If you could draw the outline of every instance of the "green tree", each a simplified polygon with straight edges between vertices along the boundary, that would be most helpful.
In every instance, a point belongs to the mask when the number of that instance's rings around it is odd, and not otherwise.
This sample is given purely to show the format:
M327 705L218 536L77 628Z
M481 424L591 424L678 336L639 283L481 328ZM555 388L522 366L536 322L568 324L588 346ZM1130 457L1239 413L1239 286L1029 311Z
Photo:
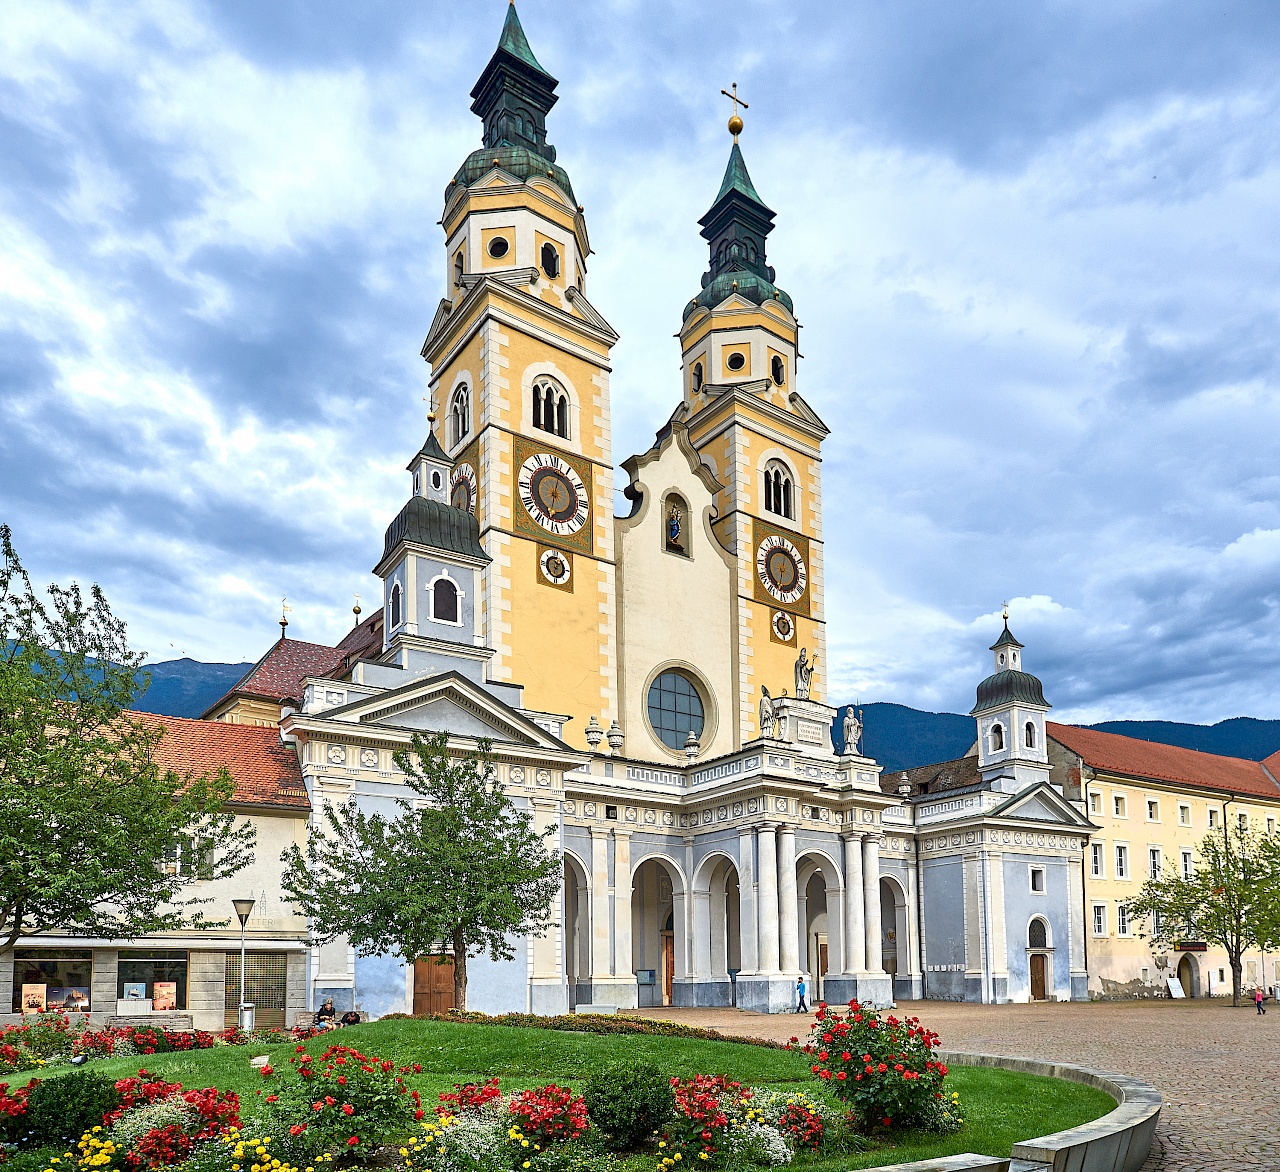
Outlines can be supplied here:
M1170 863L1159 878L1149 879L1128 906L1133 921L1142 923L1154 946L1168 947L1188 938L1220 946L1227 952L1232 973L1233 1006L1241 1002L1243 954L1253 949L1273 950L1280 942L1280 846L1274 836L1262 836L1240 826L1211 833L1201 842L1192 872L1187 876Z
M456 757L449 753L447 732L424 738L415 735L411 747L394 756L415 799L396 798L399 814L393 818L361 812L353 798L340 807L325 803L323 822L311 828L305 856L296 844L284 852L282 890L310 920L313 937L326 942L343 935L364 955L398 954L408 965L418 958L441 955L444 948L452 956L456 1008L467 1008L467 957L488 952L495 961L515 957L511 938L537 932L547 925L562 879L560 855L544 843L551 830L536 832L530 813L515 806L496 779L488 741L480 741L479 752Z
M221 809L234 787L225 770L214 777L182 777L158 767L151 755L164 729L134 717L126 710L146 681L138 676L143 656L129 650L124 623L113 615L101 590L94 585L87 600L78 586L49 586L47 603L36 594L13 546L9 527L0 528L0 951L12 947L20 937L44 931L128 939L147 932L210 926L196 906L208 901L185 895L194 879L230 876L252 860L254 830ZM199 866L180 870L169 863L184 845L199 852Z

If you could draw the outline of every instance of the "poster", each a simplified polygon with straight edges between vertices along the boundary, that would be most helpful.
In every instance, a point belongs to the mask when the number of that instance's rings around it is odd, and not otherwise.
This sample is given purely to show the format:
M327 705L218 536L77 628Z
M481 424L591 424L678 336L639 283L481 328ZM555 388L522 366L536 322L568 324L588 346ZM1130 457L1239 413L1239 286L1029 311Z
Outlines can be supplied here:
M22 984L21 995L22 1013L40 1013L46 1009L46 999L47 985L43 983Z
M90 1008L90 990L86 987L56 987L48 991L47 1002L47 1008L51 1010L59 1010L69 1013L77 1013L88 1012Z
M146 1000L146 982L125 982L123 986L123 1000Z
M177 983L157 981L153 983L153 1010L158 1012L177 1009Z

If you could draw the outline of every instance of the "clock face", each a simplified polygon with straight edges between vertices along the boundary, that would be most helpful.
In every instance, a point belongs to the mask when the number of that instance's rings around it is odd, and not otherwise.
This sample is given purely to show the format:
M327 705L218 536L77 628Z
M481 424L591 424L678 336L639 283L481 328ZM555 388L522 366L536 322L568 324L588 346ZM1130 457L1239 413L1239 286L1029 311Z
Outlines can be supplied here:
M771 620L773 630L778 639L785 643L790 643L794 639L796 632L795 623L791 616L784 611L775 611Z
M521 467L518 479L519 492L525 508L536 523L548 532L562 536L577 533L587 521L589 514L589 498L583 482L571 465L559 457L548 453L538 453L525 460Z
M552 584L562 586L568 582L571 574L571 567L569 555L556 550L544 550L539 559L539 564L542 575Z
M454 507L474 513L477 491L477 480L475 472L469 463L461 463L454 468L450 480L450 504Z
M756 567L759 578L768 594L780 603L793 604L803 596L807 583L807 572L803 558L796 546L786 538L778 535L770 535L762 540L756 553Z

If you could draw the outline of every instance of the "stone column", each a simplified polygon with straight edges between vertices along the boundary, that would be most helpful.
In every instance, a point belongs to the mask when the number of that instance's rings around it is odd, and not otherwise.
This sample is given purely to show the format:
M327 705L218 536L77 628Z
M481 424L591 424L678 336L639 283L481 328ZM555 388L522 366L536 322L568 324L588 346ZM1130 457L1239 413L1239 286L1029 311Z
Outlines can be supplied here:
M779 907L777 845L774 824L766 824L760 827L758 834L759 894L758 898L759 920L758 927L759 949L758 957L760 973L768 975L778 974L779 968Z
M862 837L861 833L851 833L844 837L845 948L844 972L850 976L866 970L866 932L864 915L865 893L863 878Z
M868 834L863 840L863 867L865 914L866 965L868 972L882 973L882 937L879 852L880 834Z
M712 950L711 937L710 892L706 889L693 888L692 897L692 974L697 980L705 981L710 979Z
M754 973L758 967L757 908L757 898L754 851L754 829L744 828L739 830L738 872L740 899L740 949L742 974Z
M621 977L633 976L632 913L632 888L630 850L631 831L619 828L613 831L615 841L614 854L614 891L613 896L614 914L614 973Z
M592 979L596 982L611 976L611 919L608 876L608 848L610 831L606 828L591 827L592 858L590 919L591 925L591 959Z
M800 972L797 879L794 827L783 825L778 832L778 887L780 944L779 963L781 970L790 976Z

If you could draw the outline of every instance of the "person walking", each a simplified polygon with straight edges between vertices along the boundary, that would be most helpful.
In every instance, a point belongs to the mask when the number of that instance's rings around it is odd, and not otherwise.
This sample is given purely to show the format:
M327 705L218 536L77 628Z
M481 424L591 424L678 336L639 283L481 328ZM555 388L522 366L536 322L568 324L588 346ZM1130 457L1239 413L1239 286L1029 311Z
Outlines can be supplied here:
M1255 987L1255 1003L1258 1015L1266 1015L1265 1001L1266 999L1261 985Z
M809 1012L806 1000L807 987L803 976L797 978L797 984L796 989L798 1003L796 1013L805 1013Z

